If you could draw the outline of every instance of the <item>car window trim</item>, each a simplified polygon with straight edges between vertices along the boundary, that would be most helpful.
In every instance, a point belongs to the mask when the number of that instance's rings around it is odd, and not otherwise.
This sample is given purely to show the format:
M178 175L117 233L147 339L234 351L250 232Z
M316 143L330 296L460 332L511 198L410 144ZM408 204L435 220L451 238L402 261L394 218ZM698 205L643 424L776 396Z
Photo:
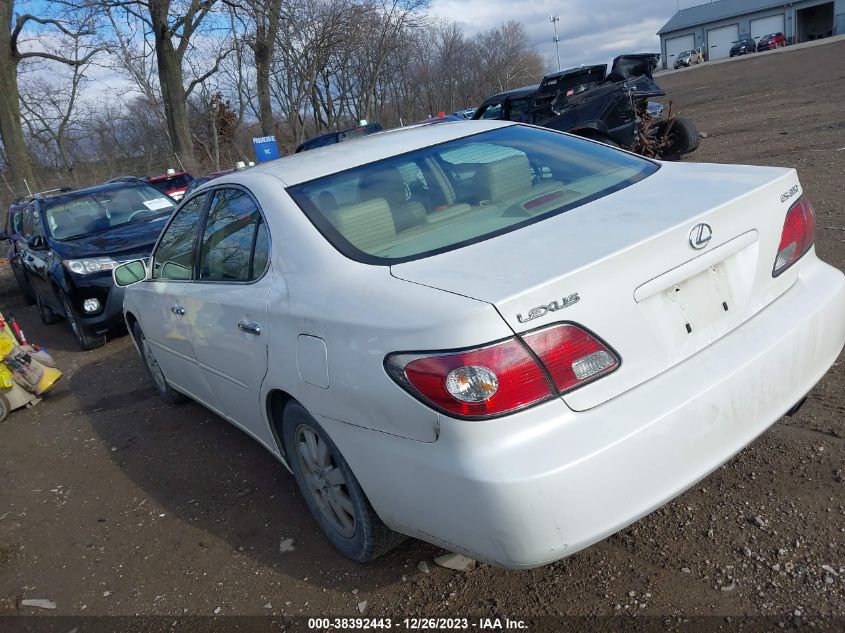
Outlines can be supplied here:
M244 186L236 183L223 183L203 191L214 193L227 189L236 189L246 193L255 205L262 223L267 227L268 239L268 257L266 266L261 275L253 279L243 281L237 280L202 280L195 277L199 269L199 263L201 251L201 241L211 209L211 203L214 195L210 195L200 222L200 227L195 245L194 273L191 282L199 284L251 285L261 281L266 275L270 268L272 257L272 235L262 208L250 190ZM255 245L260 224L258 224L253 234L250 258L250 273L252 270Z
M161 231L149 256L150 274L162 239L165 234L180 211L191 201L201 196L207 196L210 190L204 190L192 196L187 199L183 199L179 205L175 208L166 224ZM145 282L186 283L194 283L192 271L192 278L183 280L174 279L148 278ZM205 203L200 211L198 225L199 227L202 222L211 200L211 196L208 196ZM194 263L196 263L197 242L200 234L199 228L194 238L192 249L194 256Z

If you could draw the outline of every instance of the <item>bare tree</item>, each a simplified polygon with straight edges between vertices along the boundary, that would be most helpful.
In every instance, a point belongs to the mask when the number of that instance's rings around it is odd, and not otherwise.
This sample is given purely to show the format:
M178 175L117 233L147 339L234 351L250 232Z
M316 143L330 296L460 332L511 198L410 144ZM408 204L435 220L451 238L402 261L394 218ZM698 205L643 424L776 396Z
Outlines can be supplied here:
M197 166L193 150L193 145L187 109L187 100L196 86L217 71L221 60L225 55L225 51L219 52L213 65L186 84L183 75L183 65L190 47L192 38L214 7L218 0L99 0L106 9L121 10L146 25L152 33L156 57L158 77L168 134L173 152L186 169L195 170Z
M24 51L20 47L26 28L51 29L52 34L74 38L79 42L84 38L94 35L94 31L85 22L78 24L48 16L28 14L14 16L14 0L0 0L0 132L5 150L6 160L13 185L18 191L23 191L27 182L32 188L37 186L31 155L28 150L21 123L20 98L18 83L19 64L26 59L47 60L73 66L84 65L103 48L91 46L80 58L72 59L43 49L35 42Z
M253 53L254 58L258 114L262 135L275 135L275 122L272 107L270 74L273 58L279 31L279 23L283 19L281 14L282 0L243 0L242 4L251 23L252 31L246 40Z

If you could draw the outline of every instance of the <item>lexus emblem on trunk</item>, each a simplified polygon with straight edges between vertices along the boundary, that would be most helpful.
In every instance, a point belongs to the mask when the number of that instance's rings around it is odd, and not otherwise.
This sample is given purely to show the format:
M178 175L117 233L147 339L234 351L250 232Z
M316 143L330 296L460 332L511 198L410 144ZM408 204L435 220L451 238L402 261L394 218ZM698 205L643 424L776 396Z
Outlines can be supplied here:
M702 249L708 245L712 237L712 229L707 223L700 223L693 227L689 235L689 243L692 248L696 250Z

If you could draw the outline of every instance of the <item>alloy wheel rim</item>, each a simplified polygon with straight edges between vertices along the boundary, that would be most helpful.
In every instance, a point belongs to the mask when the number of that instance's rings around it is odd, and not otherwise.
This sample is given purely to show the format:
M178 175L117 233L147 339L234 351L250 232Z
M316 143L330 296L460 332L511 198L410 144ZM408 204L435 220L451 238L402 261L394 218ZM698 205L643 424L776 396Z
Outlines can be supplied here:
M297 428L295 438L298 458L308 491L325 518L338 533L347 538L354 536L356 529L356 522L353 503L345 477L333 458L329 446L313 429L306 425L301 425Z

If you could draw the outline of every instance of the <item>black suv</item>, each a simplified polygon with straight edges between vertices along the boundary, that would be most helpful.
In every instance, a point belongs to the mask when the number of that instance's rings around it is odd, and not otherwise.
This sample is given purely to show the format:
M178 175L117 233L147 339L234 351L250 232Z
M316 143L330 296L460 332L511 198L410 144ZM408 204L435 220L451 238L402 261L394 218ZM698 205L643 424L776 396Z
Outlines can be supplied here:
M734 43L730 50L730 57L757 52L757 46L753 38L747 37L749 38L742 38Z
M26 287L36 302L42 321L47 325L65 317L81 348L87 350L104 345L108 329L122 322L123 290L114 286L111 271L116 265L125 261L148 257L166 220L174 208L174 201L144 182L118 182L44 196L36 195L23 211L17 245Z
M663 107L649 99L666 95L652 77L661 55L655 53L622 55L615 58L609 73L606 64L579 67L545 75L540 84L523 87L488 97L474 113L472 119L499 119L532 124L577 135L652 157L673 160L696 150L699 144L699 134L692 120L674 115L663 117Z

